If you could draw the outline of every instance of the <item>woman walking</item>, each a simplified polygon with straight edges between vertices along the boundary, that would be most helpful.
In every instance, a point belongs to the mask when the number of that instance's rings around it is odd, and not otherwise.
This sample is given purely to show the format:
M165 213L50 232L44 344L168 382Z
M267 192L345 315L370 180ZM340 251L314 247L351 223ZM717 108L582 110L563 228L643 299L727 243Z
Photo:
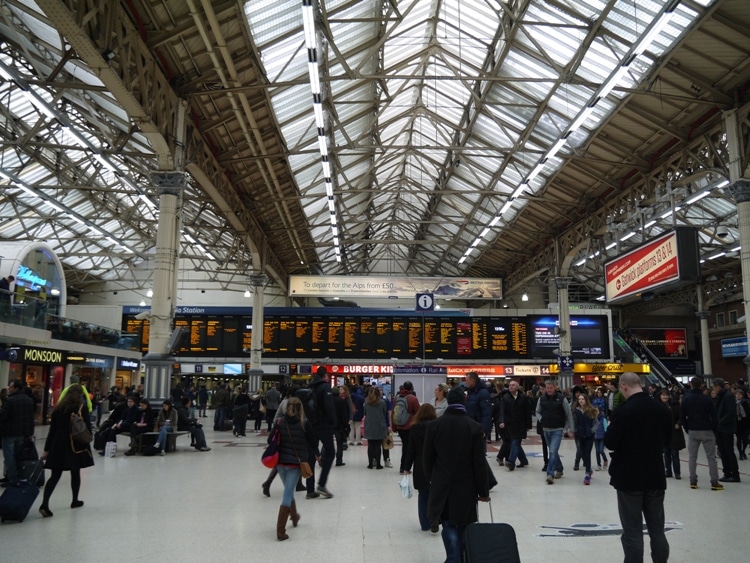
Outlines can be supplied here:
M52 473L44 488L43 499L39 511L43 517L52 517L53 514L49 507L49 501L64 471L70 471L72 496L71 508L83 507L84 502L79 499L81 480L80 469L95 465L90 445L82 446L73 441L71 434L71 414L79 413L91 433L91 426L90 417L82 389L79 384L72 384L64 397L56 406L52 412L49 431L41 458L45 463L46 469L50 469Z
M301 401L294 396L287 399L285 414L278 419L279 431L279 461L277 466L278 474L284 485L284 490L277 521L277 538L280 542L289 538L286 532L286 522L290 517L293 525L296 528L301 517L297 511L294 497L295 489L301 474L300 463L308 458L308 451L314 451L316 459L320 457L312 426L309 421L305 419ZM273 434L272 432L269 436L269 442Z
M414 488L418 491L418 516L422 532L432 529L434 534L438 531L437 527L432 528L431 523L427 515L427 507L429 495L429 481L424 473L423 462L423 454L427 423L437 418L436 410L430 403L424 403L420 407L414 419L405 456L405 474L413 473Z
M590 485L592 475L591 456L596 430L599 424L598 419L599 412L596 408L592 406L587 395L581 391L576 400L577 402L573 415L576 436L579 441L579 447L586 474L584 478L584 485Z
M365 418L364 427L365 437L368 443L368 469L383 469L381 462L382 443L386 438L390 429L388 422L388 412L386 404L382 397L382 393L379 387L371 387L364 405L364 410Z

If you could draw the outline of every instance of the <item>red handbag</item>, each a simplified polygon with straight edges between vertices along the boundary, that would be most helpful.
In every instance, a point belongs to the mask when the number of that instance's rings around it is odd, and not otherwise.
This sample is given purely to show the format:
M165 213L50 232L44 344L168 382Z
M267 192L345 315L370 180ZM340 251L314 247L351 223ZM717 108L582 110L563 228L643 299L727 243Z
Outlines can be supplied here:
M272 433L269 439L267 448L265 450L262 455L261 461L264 466L270 469L277 466L279 459L280 432L278 423L276 423L273 428Z

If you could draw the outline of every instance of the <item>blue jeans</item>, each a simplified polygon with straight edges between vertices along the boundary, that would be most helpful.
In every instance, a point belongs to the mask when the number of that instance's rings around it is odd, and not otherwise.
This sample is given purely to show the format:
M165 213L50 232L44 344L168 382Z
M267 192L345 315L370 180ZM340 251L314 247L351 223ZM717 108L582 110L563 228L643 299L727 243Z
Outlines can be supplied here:
M284 486L284 488L281 505L289 508L294 500L295 489L301 473L299 466L295 467L286 466L279 464L277 466L278 474Z
M549 459L547 473L548 476L554 476L555 471L563 472L563 466L559 454L559 450L564 430L560 429L549 430L551 429L543 429L545 439L548 445L549 451Z
M422 531L430 530L431 526L431 523L427 515L427 510L429 495L429 487L421 489L418 489L418 514L420 525Z
M519 439L511 439L510 453L507 459L507 461L514 465L517 459L521 465L528 465L528 460L522 446L522 441L519 437Z
M442 525L442 530L441 534L446 554L446 558L445 563L460 563L463 561L464 547L464 537L465 527L458 527L447 520L443 520Z
M15 480L17 476L17 466L16 455L24 441L24 436L2 436L2 447L4 458L4 469L6 478L11 481Z
M601 467L603 461L606 463L608 460L605 450L604 443L603 439L596 439L594 440L596 455L597 465Z
M161 427L155 446L159 449L166 451L167 434L173 432L172 426L165 425Z

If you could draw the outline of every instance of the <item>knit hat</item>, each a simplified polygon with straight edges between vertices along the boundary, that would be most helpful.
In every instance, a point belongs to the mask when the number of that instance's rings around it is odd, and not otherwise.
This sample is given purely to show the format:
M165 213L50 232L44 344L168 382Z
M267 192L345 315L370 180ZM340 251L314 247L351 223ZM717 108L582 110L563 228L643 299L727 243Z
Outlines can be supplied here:
M463 390L459 387L455 387L447 394L447 401L449 405L454 404L465 404L465 395Z

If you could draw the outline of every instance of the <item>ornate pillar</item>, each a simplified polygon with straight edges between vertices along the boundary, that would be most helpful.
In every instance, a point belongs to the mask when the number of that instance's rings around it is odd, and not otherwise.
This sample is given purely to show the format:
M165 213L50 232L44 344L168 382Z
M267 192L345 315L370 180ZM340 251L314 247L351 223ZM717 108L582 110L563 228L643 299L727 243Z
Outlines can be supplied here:
M173 359L168 345L172 333L176 299L176 283L178 263L180 228L180 215L185 182L183 145L186 133L185 121L186 103L181 103L176 117L176 133L178 137L176 144L175 164L179 169L170 171L156 171L151 174L152 183L159 191L159 207L154 262L153 293L149 318L150 326L148 354L142 359L145 369L144 388L147 398L169 398Z
M702 370L704 377L711 378L712 376L712 364L710 351L709 328L708 323L709 311L698 310L696 315L700 321L701 341L701 346ZM702 309L701 290L699 286L698 291L698 298L699 308Z
M571 388L573 385L573 366L565 364L567 358L572 358L572 350L570 324L569 299L568 288L571 281L571 277L556 277L555 284L558 292L559 314L559 337L560 379L559 384L561 389Z
M741 266L743 286L743 302L746 316L750 309L747 302L750 302L750 181L746 180L737 180L729 188L729 189L737 204L738 225L739 229L741 249ZM744 358L746 369L746 374L750 372L750 354Z
M251 370L260 370L262 361L263 343L264 319L264 289L268 281L268 277L263 274L251 274L249 277L249 283L253 290L253 300L252 319L253 327L251 337L251 341L250 364Z

